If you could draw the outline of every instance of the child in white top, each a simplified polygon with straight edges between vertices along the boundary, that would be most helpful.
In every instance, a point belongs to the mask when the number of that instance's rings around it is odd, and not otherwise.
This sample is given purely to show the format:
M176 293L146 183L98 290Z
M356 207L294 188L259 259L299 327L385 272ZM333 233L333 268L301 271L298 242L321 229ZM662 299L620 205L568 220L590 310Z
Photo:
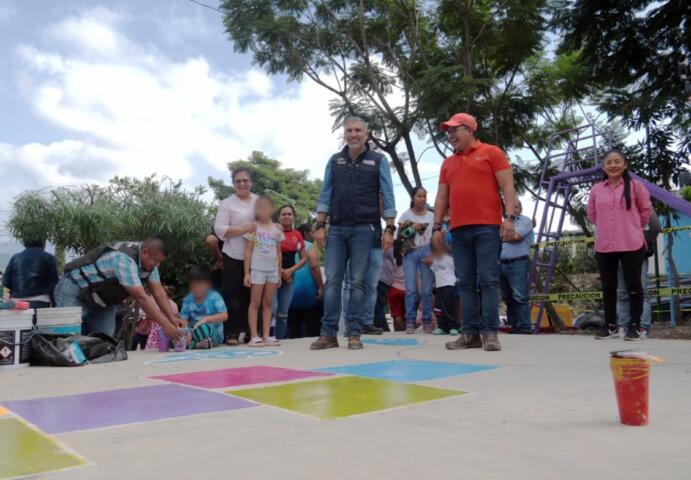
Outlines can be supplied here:
M252 347L271 346L277 346L281 344L275 338L269 336L272 314L272 306L275 290L281 286L282 264L281 243L284 238L283 230L272 221L274 207L272 199L265 195L261 195L256 201L255 207L256 219L256 232L245 234L246 244L244 259L244 285L251 289L251 294L248 316L251 340L248 345ZM260 306L262 307L263 332L263 338L258 336L257 319Z
M456 316L456 285L457 279L455 273L453 260L448 250L448 247L445 246L441 249L433 247L431 256L427 259L430 263L430 267L435 276L435 284L434 297L435 301L434 310L435 316L437 320L437 327L432 333L436 335L448 334L453 335L457 335L460 328L460 323Z

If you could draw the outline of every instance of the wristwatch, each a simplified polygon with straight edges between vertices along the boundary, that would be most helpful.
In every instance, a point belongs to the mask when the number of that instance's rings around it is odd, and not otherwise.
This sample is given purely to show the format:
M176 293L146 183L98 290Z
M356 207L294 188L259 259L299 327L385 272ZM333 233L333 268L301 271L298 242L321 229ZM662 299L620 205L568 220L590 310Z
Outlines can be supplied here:
M396 226L394 225L387 225L384 230L389 232L392 234L394 234L396 230Z
M442 230L442 224L440 223L435 223L432 230L434 232L441 232Z

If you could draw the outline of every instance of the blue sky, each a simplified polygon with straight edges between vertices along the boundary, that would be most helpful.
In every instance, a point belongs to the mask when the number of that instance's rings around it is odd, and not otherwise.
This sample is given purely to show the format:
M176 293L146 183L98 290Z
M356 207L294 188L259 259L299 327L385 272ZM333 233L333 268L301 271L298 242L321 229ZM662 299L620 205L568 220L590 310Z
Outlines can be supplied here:
M290 167L310 170L315 177L320 177L329 155L341 147L340 131L334 134L328 108L329 94L311 82L290 83L280 76L269 76L252 64L250 56L233 53L232 44L224 34L221 14L184 0L121 0L113 3L82 0L0 0L0 121L0 169L4 185L0 192L0 248L10 240L4 227L13 198L23 190L86 183L103 183L115 175L143 176L154 173L180 179L188 186L205 185L208 176L227 178L226 162L246 157L253 150L261 150ZM432 195L440 158L428 151L420 168ZM396 192L399 212L407 207L407 194L400 186Z

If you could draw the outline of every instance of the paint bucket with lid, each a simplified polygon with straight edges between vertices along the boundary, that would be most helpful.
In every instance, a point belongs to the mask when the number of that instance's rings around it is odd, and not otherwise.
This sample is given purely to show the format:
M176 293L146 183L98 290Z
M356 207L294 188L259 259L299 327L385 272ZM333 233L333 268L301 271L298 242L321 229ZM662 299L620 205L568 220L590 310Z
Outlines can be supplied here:
M57 307L55 308L42 308L36 310L36 321L37 329L40 333L57 334L81 334L82 316L82 307Z
M34 309L27 310L10 310L0 311L0 370L9 368L24 367L29 365L31 351L30 342L33 331L33 323Z

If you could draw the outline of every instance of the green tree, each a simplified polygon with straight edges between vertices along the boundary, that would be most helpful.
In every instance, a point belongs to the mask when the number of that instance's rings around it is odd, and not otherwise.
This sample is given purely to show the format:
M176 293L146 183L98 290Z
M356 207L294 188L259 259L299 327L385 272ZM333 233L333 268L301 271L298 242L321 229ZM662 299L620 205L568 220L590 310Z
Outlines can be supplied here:
M153 235L159 235L169 244L170 254L160 268L163 282L183 286L188 269L195 264L208 264L212 261L203 241L208 234L213 222L212 210L202 199L204 191L201 187L189 192L179 183L166 178L161 179L151 176L143 179L116 176L107 186L85 185L75 188L64 187L26 192L19 196L14 204L8 226L11 233L16 239L45 238L61 251L65 249L79 255L99 245L120 240L142 240Z
M678 73L679 65L691 57L691 27L688 21L691 16L691 3L683 0L656 1L652 0L622 1L555 0L551 5L554 13L553 25L561 36L559 52L577 55L583 77L591 89L592 102L613 122L620 122L626 129L644 131L645 135L636 145L627 147L627 157L634 171L668 190L672 190L677 183L680 170L689 163L689 150L691 146L691 110L688 105L683 81ZM673 235L670 235L667 253L674 286L678 288L680 281L672 253ZM656 212L670 225L671 221L669 208L655 203ZM678 318L682 318L678 296L674 303Z
M315 212L319 193L321 189L322 181L309 179L309 171L286 168L282 168L279 161L267 157L264 153L255 151L251 153L247 160L239 160L228 163L229 172L242 167L251 169L255 181L253 190L258 193L265 193L272 197L277 207L284 204L293 204L296 211L296 222L308 222L311 218L311 212ZM222 200L233 193L233 188L225 183L220 179L216 179L209 177L208 182L210 187L213 191L217 200Z
M421 182L418 166L422 153L415 152L415 137L430 142L442 157L450 152L439 130L439 121L460 110L475 113L482 127L479 137L506 148L524 147L530 132L548 106L558 105L562 100L553 96L558 89L540 90L538 82L529 82L531 74L561 74L569 71L564 65L548 72L545 64L539 61L547 25L545 18L546 0L443 0L435 2L421 2L413 0L376 0L345 2L341 0L223 0L219 8L225 13L224 24L236 51L252 54L254 61L271 74L286 74L291 81L308 78L333 94L332 110L337 126L347 114L357 114L367 119L374 144L389 155L402 183L409 192ZM548 124L564 120L559 114L548 120Z
M682 19L691 18L691 3L683 0L670 0L666 1L640 0L631 2L578 0L574 1L558 0L553 2L553 24L561 38L559 49L563 54L576 55L583 80L590 86L593 103L613 121L619 121L627 130L645 130L645 138L638 143L638 152L641 157L637 172L670 191L677 182L680 168L689 161L688 153L691 146L691 114L678 70L679 64L691 58L691 25Z

